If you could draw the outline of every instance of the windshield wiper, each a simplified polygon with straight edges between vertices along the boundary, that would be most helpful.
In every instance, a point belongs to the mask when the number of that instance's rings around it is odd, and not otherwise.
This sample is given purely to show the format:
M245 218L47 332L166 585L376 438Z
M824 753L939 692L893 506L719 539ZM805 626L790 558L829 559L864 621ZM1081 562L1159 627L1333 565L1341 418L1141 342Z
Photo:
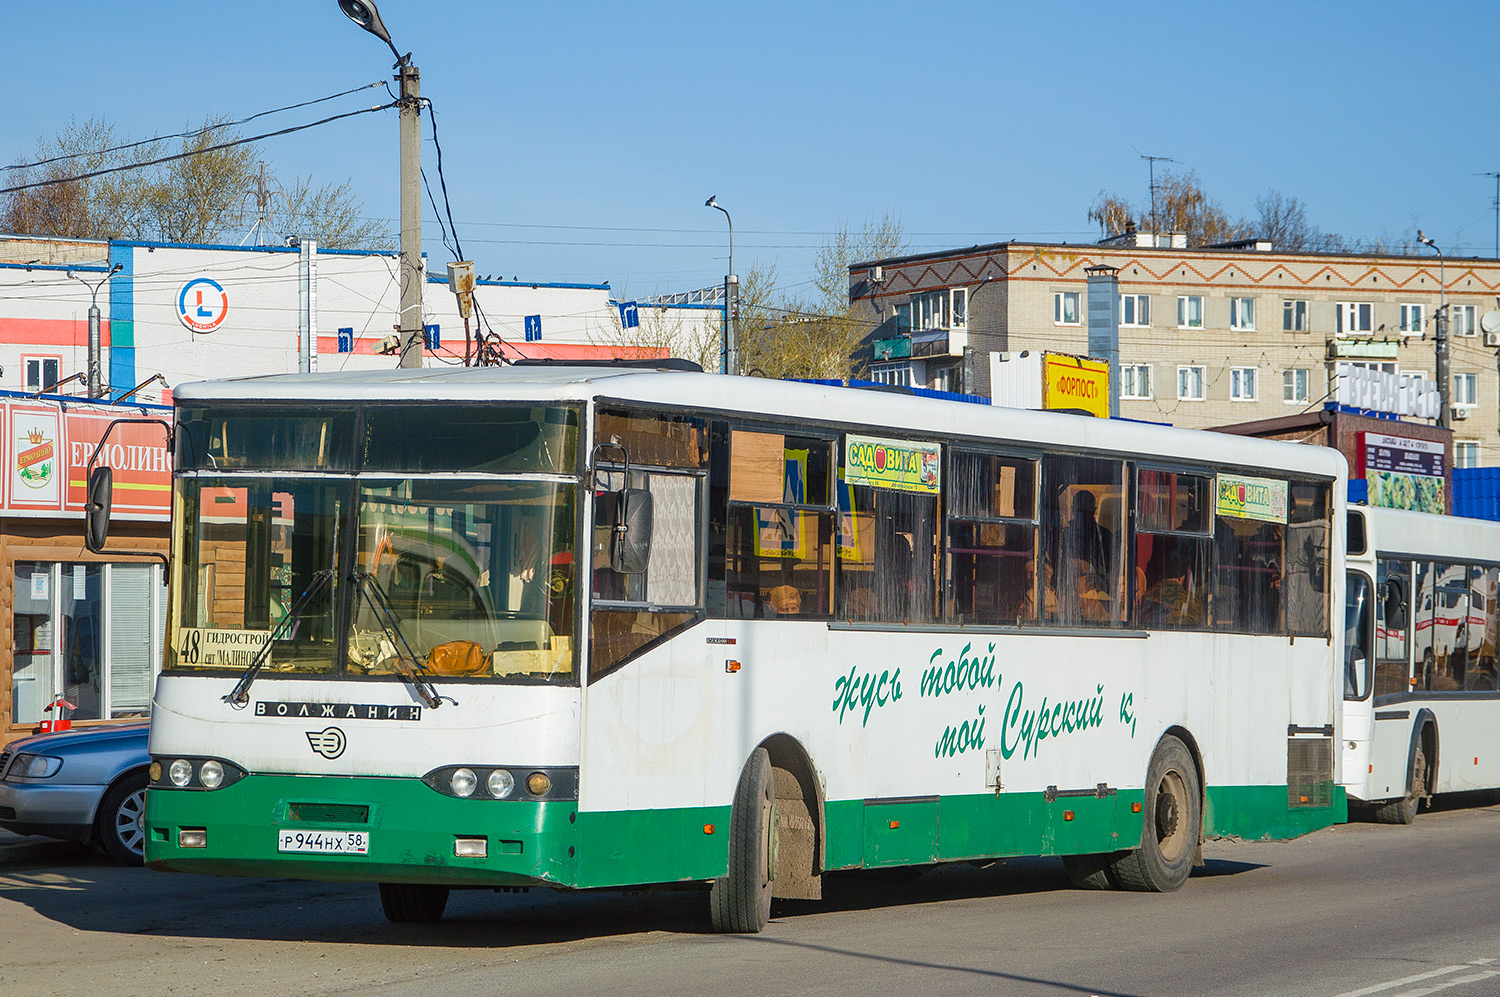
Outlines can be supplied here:
M269 635L265 644L256 654L247 669L231 692L222 698L233 707L240 708L248 704L248 690L253 682L268 660L274 643L284 638L289 626L294 629L302 611L320 589L331 581L334 574L333 569L324 569L314 573L308 585Z
M357 570L352 573L356 592L356 601L361 594L377 618L400 645L391 644L397 671L426 705L435 710L445 698L457 706L457 700L442 696L427 676L427 668L412 650L401 627L400 622L378 581L369 572Z

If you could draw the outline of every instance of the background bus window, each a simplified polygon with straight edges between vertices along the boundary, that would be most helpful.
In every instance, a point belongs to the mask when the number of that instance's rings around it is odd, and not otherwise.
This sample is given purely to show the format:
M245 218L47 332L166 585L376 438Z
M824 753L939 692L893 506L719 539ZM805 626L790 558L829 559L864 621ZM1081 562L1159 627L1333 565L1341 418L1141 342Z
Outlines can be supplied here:
M1045 461L1045 487L1042 509L1047 528L1048 544L1044 565L1043 592L1049 621L1064 624L1115 624L1125 618L1123 465L1122 461L1077 457L1048 456Z
M999 624L1036 621L1036 461L1027 459L951 451L948 482L947 577L947 619L960 623Z
M1376 669L1374 691L1376 697L1404 694L1410 690L1408 648L1412 628L1412 591L1409 565L1404 561L1381 559L1378 564L1378 580L1379 597L1376 601L1375 644Z
M1137 514L1135 540L1135 619L1138 626L1154 629L1189 629L1206 627L1208 619L1208 592L1211 573L1212 540L1209 530L1209 478L1158 470L1141 469L1137 473Z
M1500 624L1496 609L1497 586L1500 586L1500 569L1474 567L1471 571L1472 584L1469 623L1470 666L1465 675L1465 689L1471 691L1494 691L1500 688L1497 678L1497 628Z
M1319 482L1292 481L1290 485L1285 572L1285 609L1288 632L1300 636L1325 636L1329 633L1330 485Z
M1435 583L1436 573L1432 562L1416 561L1413 570L1412 607L1412 635L1414 671L1412 686L1430 690L1432 677L1435 670L1436 652L1434 644L1434 607L1439 598Z
M828 618L832 607L832 585L834 518L832 506L832 444L828 440L737 429L731 435L730 478L725 557L726 615L732 618Z
M1464 688L1469 656L1469 569L1467 565L1438 562L1419 562L1417 590L1421 606L1417 618L1418 643L1416 648L1422 687L1430 691L1456 691Z
M1366 575L1350 571L1347 576L1345 618L1344 699L1349 700L1364 700L1371 690L1369 676L1372 638L1370 605L1371 599L1370 583Z

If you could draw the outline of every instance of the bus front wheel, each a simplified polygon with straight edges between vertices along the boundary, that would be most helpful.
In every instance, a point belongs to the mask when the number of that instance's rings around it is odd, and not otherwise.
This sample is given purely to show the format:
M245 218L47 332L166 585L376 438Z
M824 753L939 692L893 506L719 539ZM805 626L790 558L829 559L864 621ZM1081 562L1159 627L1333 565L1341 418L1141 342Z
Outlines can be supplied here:
M769 921L773 884L776 872L777 846L773 782L769 753L759 747L750 757L739 780L731 811L728 874L713 882L710 892L710 911L713 930L723 933L758 933Z
M1406 794L1403 798L1385 803L1375 808L1374 815L1376 823L1409 825L1413 823L1418 812L1420 797L1425 794L1426 782L1426 756L1423 744L1419 739L1413 760L1411 783Z
M379 892L383 910L388 920L394 923L434 923L442 918L449 895L449 887L426 884L391 883L379 883Z
M1123 889L1148 892L1168 892L1181 888L1190 874L1201 831L1201 800L1196 765L1181 739L1168 735L1159 742L1150 761L1145 789L1141 846L1125 853L1110 865L1116 881Z

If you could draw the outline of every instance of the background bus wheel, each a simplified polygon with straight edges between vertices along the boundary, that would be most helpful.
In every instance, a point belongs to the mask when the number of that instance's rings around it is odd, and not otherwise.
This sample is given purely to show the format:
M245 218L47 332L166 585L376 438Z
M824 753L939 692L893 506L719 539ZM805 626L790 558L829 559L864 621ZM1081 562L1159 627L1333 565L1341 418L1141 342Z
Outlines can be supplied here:
M394 923L431 923L440 920L444 912L450 891L448 887L427 884L379 883L379 892L383 910L388 920Z
M1411 783L1405 797L1382 805L1375 809L1374 816L1376 822L1387 824L1412 824L1417 814L1420 797L1424 794L1426 778L1426 760L1424 746L1419 739L1414 759Z
M143 864L144 830L143 822L145 793L148 780L144 770L127 774L112 786L100 804L97 820L99 840L108 854L118 863L138 866Z
M710 910L713 929L717 932L754 933L761 931L769 920L776 861L776 827L771 767L768 752L759 747L751 756L743 770L732 806L730 829L728 874L713 883L710 893Z
M1071 855L1062 857L1064 868L1069 879L1074 886L1081 889L1106 890L1117 888L1117 884L1112 880L1110 872L1112 863L1121 859L1120 853L1101 853L1097 854Z
M1159 742L1150 761L1145 789L1141 846L1125 853L1110 865L1119 887L1136 891L1167 892L1179 889L1188 878L1199 841L1201 826L1200 791L1196 768L1186 746L1176 737L1166 736Z

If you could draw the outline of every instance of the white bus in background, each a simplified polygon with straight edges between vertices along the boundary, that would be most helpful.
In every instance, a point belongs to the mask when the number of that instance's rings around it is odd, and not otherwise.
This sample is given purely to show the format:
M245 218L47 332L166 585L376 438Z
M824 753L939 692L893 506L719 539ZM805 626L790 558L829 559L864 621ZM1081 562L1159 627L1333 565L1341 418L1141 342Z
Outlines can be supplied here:
M1495 734L1500 715L1500 685L1497 681L1497 586L1500 582L1500 524L1465 518L1365 507L1349 508L1346 602L1346 670L1342 736L1345 786L1351 803L1367 805L1378 821L1410 824L1422 800L1441 793L1489 789L1500 786L1500 739Z
M861 390L687 372L517 365L509 368L285 376L185 385L178 392L170 649L155 697L146 826L148 864L161 869L378 883L386 915L400 922L440 918L451 888L705 888L718 931L760 931L774 897L818 898L825 871L1034 855L1060 855L1075 881L1089 887L1172 891L1187 879L1205 837L1290 838L1345 818L1334 747L1343 645L1331 613L1343 603L1344 458L1323 448Z

